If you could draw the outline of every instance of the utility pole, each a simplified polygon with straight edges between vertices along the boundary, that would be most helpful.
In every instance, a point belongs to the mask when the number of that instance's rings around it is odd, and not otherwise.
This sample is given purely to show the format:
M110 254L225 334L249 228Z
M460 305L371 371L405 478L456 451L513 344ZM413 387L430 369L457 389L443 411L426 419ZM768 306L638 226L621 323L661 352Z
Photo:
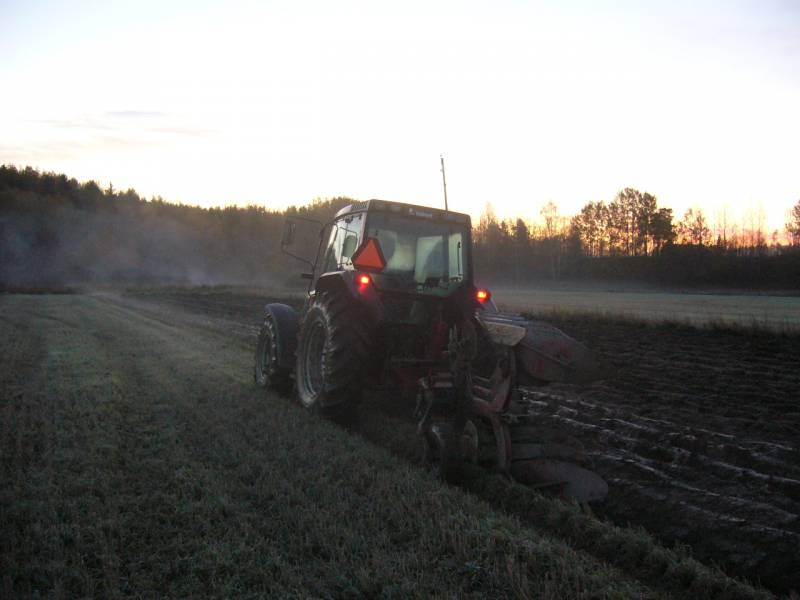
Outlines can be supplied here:
M444 160L442 155L440 155L441 169L442 176L443 182L444 197L445 205L445 211L448 211L448 207L447 192L446 186L445 171Z

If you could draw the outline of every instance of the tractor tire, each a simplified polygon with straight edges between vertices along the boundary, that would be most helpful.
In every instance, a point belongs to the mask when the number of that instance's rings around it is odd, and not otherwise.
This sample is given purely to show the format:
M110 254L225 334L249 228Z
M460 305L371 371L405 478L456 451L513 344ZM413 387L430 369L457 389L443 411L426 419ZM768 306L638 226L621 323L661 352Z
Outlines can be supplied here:
M267 313L260 330L255 355L254 379L256 384L262 387L272 389L285 396L290 395L293 387L291 376L291 369L283 368L278 365L278 352L276 324L271 315Z
M369 361L372 344L370 323L356 303L344 294L325 292L313 300L302 321L298 340L296 378L298 399L305 408L349 426L355 418L357 406L360 401L365 368Z

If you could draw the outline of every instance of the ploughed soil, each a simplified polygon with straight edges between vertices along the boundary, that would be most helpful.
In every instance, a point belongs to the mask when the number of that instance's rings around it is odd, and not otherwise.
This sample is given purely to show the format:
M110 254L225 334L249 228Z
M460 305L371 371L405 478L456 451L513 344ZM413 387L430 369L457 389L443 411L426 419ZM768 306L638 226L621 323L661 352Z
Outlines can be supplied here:
M744 577L781 593L800 588L800 336L664 324L645 324L630 320L605 317L566 317L562 315L546 319L597 352L605 364L606 379L584 386L560 384L522 390L529 412L543 423L580 440L585 445L597 473L609 482L609 498L593 511L617 524L643 527L665 544L684 546L698 559L721 566L729 574ZM200 290L149 291L136 297L175 305L207 317L208 325L244 338L255 338L264 304L271 299L252 293Z
M585 387L558 385L526 391L531 413L582 440L591 451L595 470L609 482L610 495L599 511L617 523L640 525L668 544L686 544L698 559L719 564L729 573L743 575L781 592L800 588L800 337L726 330L705 330L673 325L648 325L607 319L563 318L549 321L595 350L609 365L607 379Z

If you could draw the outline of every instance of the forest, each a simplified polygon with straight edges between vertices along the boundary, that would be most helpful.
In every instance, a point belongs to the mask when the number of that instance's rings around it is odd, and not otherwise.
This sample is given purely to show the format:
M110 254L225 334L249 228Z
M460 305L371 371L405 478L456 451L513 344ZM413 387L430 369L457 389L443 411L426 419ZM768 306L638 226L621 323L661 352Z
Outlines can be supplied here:
M350 198L313 199L309 204L275 212L260 206L209 208L170 203L159 197L145 199L132 189L122 191L58 174L10 165L0 165L0 289L48 286L113 285L183 285L244 284L258 286L300 286L301 264L279 252L284 217L289 214L327 222ZM747 228L721 219L712 227L702 209L691 208L677 221L670 208L659 207L656 195L625 187L610 202L589 202L574 216L562 215L553 201L543 206L539 222L498 219L489 204L474 227L476 277L488 284L510 284L525 286L564 280L610 281L675 287L724 288L797 291L800 278L800 201L793 207L784 232L765 233L758 217ZM304 233L301 245L311 255L316 244L313 227Z

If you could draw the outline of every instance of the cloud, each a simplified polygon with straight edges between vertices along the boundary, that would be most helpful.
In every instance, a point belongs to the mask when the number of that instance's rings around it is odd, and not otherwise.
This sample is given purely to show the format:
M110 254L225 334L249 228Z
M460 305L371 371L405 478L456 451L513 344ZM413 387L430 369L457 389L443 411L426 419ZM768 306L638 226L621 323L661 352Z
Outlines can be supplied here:
M102 113L70 116L58 118L28 119L28 123L39 125L51 130L67 130L77 132L68 134L71 139L86 141L86 134L105 141L108 134L113 134L119 137L128 139L130 143L136 145L142 136L153 138L207 137L213 134L213 130L206 127L200 127L173 119L169 112L125 110L123 111L110 111ZM150 119L159 119L155 123ZM75 134L81 137L74 138Z
M156 139L112 134L96 134L84 139L71 138L67 139L32 140L15 144L0 144L0 163L21 164L40 164L41 162L83 160L96 156L112 153L134 152L145 149L163 147Z
M104 113L75 116L63 118L30 119L26 122L64 129L78 129L111 130L119 129L124 126L119 120L153 119L169 116L167 112L155 111L131 110L123 110L119 111L108 111ZM156 127L150 131L160 131Z
M100 122L93 118L89 117L78 117L80 118L60 119L30 119L26 121L32 123L46 125L58 128L69 129L89 129L110 130L116 127Z
M167 116L169 115L165 112L157 111L131 110L121 110L119 111L109 111L105 113L105 116L113 118L157 118Z
M176 135L199 137L204 137L209 135L214 132L209 129L186 127L155 127L151 128L147 128L147 131L155 133L171 134Z

